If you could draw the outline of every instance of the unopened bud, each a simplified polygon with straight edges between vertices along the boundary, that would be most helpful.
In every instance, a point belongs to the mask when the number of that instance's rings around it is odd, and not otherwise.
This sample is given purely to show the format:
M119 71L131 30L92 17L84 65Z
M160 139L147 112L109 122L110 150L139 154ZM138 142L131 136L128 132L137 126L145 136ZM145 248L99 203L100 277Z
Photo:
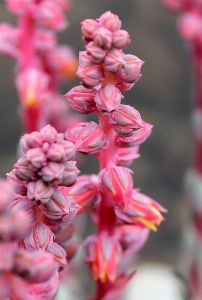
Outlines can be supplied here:
M93 41L99 46L104 48L105 49L109 49L111 48L112 38L112 32L106 28L104 27L99 27L93 32L92 37L93 35Z
M41 169L38 173L42 178L44 181L49 183L53 186L60 184L62 181L63 173L65 168L64 165L65 164L53 162L50 161L46 166Z
M26 157L27 159L31 164L34 168L38 169L47 164L47 160L46 156L42 150L41 148L32 148L34 149L29 149L26 154Z
M117 30L113 32L112 39L112 46L117 49L122 49L127 47L130 43L131 42L128 32L124 30Z
M36 180L38 181L32 181L27 184L27 196L30 200L34 200L37 202L44 203L46 203L51 199L49 198L53 195L54 191L53 187L48 183L45 182L41 179Z
M97 105L98 110L102 112L105 116L112 112L114 110L118 109L121 101L122 95L119 90L114 85L110 84L106 84L100 88L96 94L95 97L96 107Z
M121 50L115 49L111 49L113 50L109 50L106 55L104 61L104 65L105 69L109 72L114 73L118 72L124 65L124 56Z
M95 63L101 63L104 58L106 54L106 50L97 45L94 41L92 41L87 44L86 49L91 58L91 61Z
M81 23L81 30L84 36L89 39L92 39L93 32L95 31L98 25L98 22L92 19L87 19L82 22Z
M117 76L121 78L124 82L131 83L135 82L139 79L141 66L142 66L144 62L134 55L128 54L124 56L124 65L120 71L118 72Z
M118 30L121 28L121 21L118 16L114 14L109 11L106 12L100 16L99 20L102 25L108 29L113 32L113 31Z
M77 177L80 172L76 166L76 162L72 161L68 161L65 163L65 167L62 179L61 185L64 186L70 186L74 184L76 182L77 178Z

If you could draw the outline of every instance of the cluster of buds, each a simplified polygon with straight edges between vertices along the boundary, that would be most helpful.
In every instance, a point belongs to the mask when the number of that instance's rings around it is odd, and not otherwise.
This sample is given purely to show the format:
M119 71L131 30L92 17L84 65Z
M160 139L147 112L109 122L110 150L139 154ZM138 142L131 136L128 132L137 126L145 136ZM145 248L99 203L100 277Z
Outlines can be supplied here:
M73 143L64 139L64 134L59 134L51 125L47 125L38 132L36 131L29 134L25 134L21 139L21 146L25 156L19 159L11 172L7 174L8 181L13 188L15 192L9 204L9 217L12 219L7 224L2 217L2 235L8 237L18 236L18 242L20 246L19 259L19 266L16 267L23 275L24 269L29 263L23 260L30 259L29 256L33 256L37 264L41 263L41 268L45 267L48 275L54 266L54 272L48 277L44 279L43 270L37 269L33 268L33 275L27 274L28 278L36 277L38 281L50 280L49 284L50 288L45 299L52 299L58 288L59 281L58 272L64 269L67 264L67 260L71 259L76 251L78 245L78 241L74 234L75 230L71 221L76 215L80 207L73 198L61 193L60 189L71 186L76 182L79 171L76 167L76 162L72 160L75 155L75 147ZM36 286L35 289L38 290L38 297L43 295L44 289L48 289L46 285L40 287ZM24 289L25 295L29 295L33 291ZM29 233L26 229L26 224L29 224ZM24 264L22 269L20 263L21 259ZM26 257L21 257L26 250ZM12 226L15 221L16 225ZM1 202L3 206L3 202L4 198Z
M70 46L62 45L58 45L56 32L65 29L68 24L64 14L70 10L71 4L69 0L56 1L54 0L32 0L28 1L14 0L6 0L7 7L9 11L17 16L18 23L18 27L14 27L9 24L5 23L0 24L0 38L1 42L0 49L0 53L8 56L14 59L17 64L15 76L15 82L21 105L21 112L26 133L39 130L45 125L50 123L57 127L57 130L64 131L68 124L74 124L73 117L67 118L68 107L62 97L58 92L58 83L62 80L71 79L74 77L78 63L73 50Z
M11 210L11 204L15 196L13 186L4 180L0 180L1 193L0 198L0 218L1 222L0 229L0 241L1 239L0 248L1 257L0 268L0 299L5 299L8 297L15 299L25 299L24 296L34 295L38 300L40 296L39 290L46 296L46 299L51 299L57 290L58 280L58 276L56 266L53 255L39 250L37 253L31 253L25 249L18 247L19 242L30 234L31 227L30 216L21 210ZM49 285L49 290L46 289Z
M142 120L139 112L131 106L120 103L123 97L122 92L129 90L141 77L140 70L143 63L139 58L133 55L123 53L123 49L129 45L130 41L129 35L126 30L121 30L121 20L115 15L109 11L96 20L88 19L81 23L81 28L86 51L80 52L77 75L81 81L80 85L73 88L64 96L69 102L71 107L81 114L97 113L100 123L90 122L81 123L67 129L65 133L66 139L74 143L76 150L81 153L94 155L100 162L100 171L98 175L88 175L79 177L74 186L60 189L63 194L73 198L82 207L80 213L90 209L92 218L98 230L98 234L87 238L84 244L86 251L86 256L85 260L97 285L95 300L114 299L119 298L125 286L134 273L127 274L124 265L126 255L136 253L143 245L148 237L149 229L155 230L163 219L161 212L166 212L162 206L133 187L132 171L128 167L139 155L139 146L151 134L152 125Z

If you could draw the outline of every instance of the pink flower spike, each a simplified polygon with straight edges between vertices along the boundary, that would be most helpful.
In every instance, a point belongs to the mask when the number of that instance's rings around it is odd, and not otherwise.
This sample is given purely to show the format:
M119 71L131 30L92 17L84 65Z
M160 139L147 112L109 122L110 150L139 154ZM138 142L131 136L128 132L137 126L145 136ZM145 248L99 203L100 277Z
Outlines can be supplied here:
M137 129L136 132L135 130L131 136L119 136L118 139L118 144L122 147L132 147L137 146L144 142L148 137L150 134L153 127L154 126L148 123L143 121L143 128Z
M111 124L115 131L117 131L120 135L125 136L129 136L133 135L133 132L141 128L143 128L143 122L142 120L139 112L131 106L127 105L120 104L118 109L112 113L110 117L109 122Z
M67 93L63 96L69 101L71 107L78 112L82 114L87 114L96 111L96 105L94 101L94 93L95 93L92 89L88 89L81 85L73 88Z
M110 84L105 84L105 85L101 87L95 95L95 97L94 99L97 107L99 111L100 111L104 114L103 115L107 116L114 110L118 109L121 101L122 96L123 97L119 90L114 85Z
M41 222L40 223L36 223L32 228L32 230L29 235L26 236L24 240L24 243L27 250L31 252L35 252L41 250L43 250L47 251L50 247L53 242L54 235L48 226L47 226Z
M8 182L4 179L0 179L0 212L7 210L8 206L14 198L14 188L12 184Z
M133 147L119 147L116 156L116 164L119 166L127 167L128 166L132 163L134 159L136 159L140 157L139 150L139 146L135 146Z
M124 56L122 51L117 49L111 49L113 50L109 50L106 55L104 61L104 65L105 69L109 72L114 73L118 72L124 65Z
M88 39L92 39L92 36L94 32L98 26L98 22L92 19L87 19L82 22L81 23L81 30L85 38L86 37Z
M128 206L131 201L132 197L132 192L133 182L131 174L133 172L129 169L124 167L115 166L113 166L102 170L99 174L99 179L101 186L101 187L109 200L113 206L120 209L124 211L127 210Z
M130 37L127 31L123 30L117 30L113 32L112 39L112 46L117 49L122 49L127 47L130 43L131 42Z
M27 196L30 200L34 200L38 203L47 203L50 199L51 195L52 196L54 192L53 186L52 188L51 185L45 182L41 179L36 180L38 181L30 181L27 185Z
M89 154L93 154L98 152L102 149L105 149L107 146L106 134L104 132L101 128L100 126L93 122L90 122L79 131L76 140L75 146L77 151L83 153Z
M55 32L52 30L38 28L35 30L34 39L34 44L37 50L39 50L46 51L51 49L55 47L57 43L57 38Z
M93 40L98 46L103 48L105 49L109 49L111 48L112 38L112 32L106 28L104 27L98 27L92 34Z
M98 236L91 236L87 238L84 242L83 246L87 249L85 261L89 266L93 276L95 280L100 280L103 284L107 279L113 282L116 280L118 265L119 257L121 253L121 249L120 246L116 240L109 236L105 233L103 233Z
M178 29L178 30L184 39L188 40L192 40L198 38L200 38L202 30L202 24L201 15L194 12L188 12L179 17L177 25Z
M42 1L36 6L36 10L34 16L36 21L37 21L41 24L51 29L58 30L64 30L67 26L68 24L66 20L62 10L60 6L54 1L50 0L44 0L46 1Z
M108 29L113 32L113 31L118 30L121 28L121 22L118 16L114 14L109 11L106 12L100 16L99 20L102 25Z

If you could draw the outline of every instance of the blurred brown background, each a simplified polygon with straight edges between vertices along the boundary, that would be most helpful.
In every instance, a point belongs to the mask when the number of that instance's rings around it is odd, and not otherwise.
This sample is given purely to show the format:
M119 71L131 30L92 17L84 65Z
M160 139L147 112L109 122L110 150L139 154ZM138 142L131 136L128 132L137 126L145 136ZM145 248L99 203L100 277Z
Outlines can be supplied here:
M192 108L192 102L191 98L193 85L192 74L190 64L185 52L185 46L175 29L176 16L172 15L161 6L160 0L72 0L73 6L72 10L68 15L70 26L66 31L59 34L60 41L74 46L76 52L84 49L81 39L80 22L86 18L96 18L109 9L119 16L122 21L122 27L130 33L132 43L124 52L136 55L145 61L142 70L142 78L129 92L125 93L124 103L133 105L140 112L143 119L155 125L150 137L141 147L141 157L133 163L132 168L134 172L134 187L141 187L142 192L155 199L169 210L165 221L156 233L152 233L141 254L144 259L155 259L166 261L175 264L178 259L180 232L180 225L183 208L183 190L182 186L184 173L188 167L192 165L194 153L193 137L190 122L190 115ZM0 63L0 172L0 176L4 177L6 172L11 170L16 158L16 146L22 132L21 126L17 111L18 101L13 82L13 74L14 62L7 58L0 56ZM6 11L5 3L0 1L0 22L9 22L15 25L15 18ZM97 172L97 167L94 161L88 165L87 173ZM67 92L77 81L64 84L61 88L63 93ZM92 170L92 165L96 166Z

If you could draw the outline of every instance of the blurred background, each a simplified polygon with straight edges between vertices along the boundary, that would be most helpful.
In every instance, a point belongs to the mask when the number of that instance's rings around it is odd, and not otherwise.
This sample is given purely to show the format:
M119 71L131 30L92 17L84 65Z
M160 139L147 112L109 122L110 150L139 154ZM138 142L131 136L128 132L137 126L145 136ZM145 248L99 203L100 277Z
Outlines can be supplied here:
M122 28L128 31L132 40L131 45L123 52L133 54L145 61L142 70L142 78L131 90L125 93L124 103L133 105L140 113L144 120L155 125L152 134L140 149L141 157L133 163L132 168L134 172L134 187L140 187L142 192L153 198L167 208L169 212L165 216L165 220L156 233L152 232L148 241L141 253L141 258L145 260L165 262L175 266L179 258L180 233L181 221L183 214L183 179L185 171L192 165L194 153L193 139L190 121L190 115L192 108L192 99L193 77L189 61L186 55L185 45L176 31L175 25L176 17L163 8L160 0L72 0L72 10L68 15L69 27L66 31L59 33L59 38L62 43L73 45L77 53L84 48L81 38L80 22L87 18L96 18L108 10L118 15L122 22ZM18 114L18 100L13 81L14 62L8 58L0 56L0 176L5 178L5 173L11 170L16 159L16 146L22 133L22 128ZM8 22L15 25L15 17L6 11L4 1L0 0L0 22ZM82 173L98 172L98 166L96 161L90 159L87 164L82 166ZM61 89L63 95L79 82L76 80L62 84Z

